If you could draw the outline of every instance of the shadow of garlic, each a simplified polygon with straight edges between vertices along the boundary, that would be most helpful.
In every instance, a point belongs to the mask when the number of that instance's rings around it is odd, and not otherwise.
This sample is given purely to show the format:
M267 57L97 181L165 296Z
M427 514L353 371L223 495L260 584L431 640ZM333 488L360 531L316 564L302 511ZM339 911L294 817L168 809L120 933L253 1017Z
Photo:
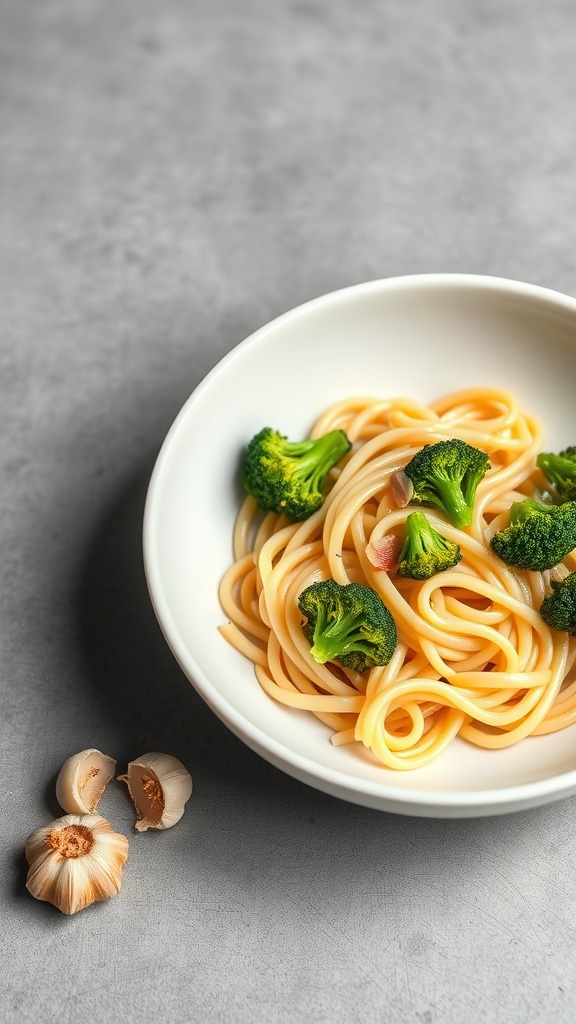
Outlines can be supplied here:
M114 831L106 819L97 814L68 814L34 831L27 839L25 853L29 868L26 885L28 890L36 899L49 902L65 914L72 915L95 902L108 900L120 891L122 880L122 870L128 856L129 841L122 835Z

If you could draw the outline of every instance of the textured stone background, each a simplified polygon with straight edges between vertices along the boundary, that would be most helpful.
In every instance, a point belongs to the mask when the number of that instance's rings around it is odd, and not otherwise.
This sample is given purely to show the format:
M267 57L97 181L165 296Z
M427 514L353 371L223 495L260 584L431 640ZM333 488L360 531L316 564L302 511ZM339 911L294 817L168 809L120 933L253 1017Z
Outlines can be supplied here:
M576 803L572 800L507 818L450 822L393 817L334 801L280 774L243 747L201 704L169 655L150 610L141 567L140 526L147 479L165 432L185 398L217 359L256 327L303 300L354 282L401 273L454 270L516 277L576 294L575 9L570 0L381 0L267 0L31 0L21 3L0 2L0 531L1 847L0 1018L10 1024L221 1022L410 1024L575 1021ZM187 816L174 832L135 839L121 897L69 920L31 899L24 889L23 839L53 813L53 777L67 755L92 744L115 754L121 764L144 749L167 749L187 762L197 786ZM121 830L131 830L132 814L123 792L109 792L106 813Z

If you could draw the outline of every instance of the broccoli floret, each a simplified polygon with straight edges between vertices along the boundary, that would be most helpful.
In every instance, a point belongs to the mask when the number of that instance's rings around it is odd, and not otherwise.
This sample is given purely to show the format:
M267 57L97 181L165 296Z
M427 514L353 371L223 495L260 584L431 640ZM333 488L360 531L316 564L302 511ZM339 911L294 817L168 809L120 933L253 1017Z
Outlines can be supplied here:
M398 558L398 573L402 576L417 580L426 580L439 572L451 568L461 560L462 556L459 546L446 540L430 523L422 512L418 511L408 515L406 522L406 537Z
M572 446L562 450L559 454L549 453L541 453L537 459L537 466L541 469L548 480L554 485L559 496L565 501L576 500L576 446Z
M322 506L325 496L323 490L324 481L329 471L351 449L351 443L344 431L336 429L317 439L293 443L272 428L266 427L253 437L248 446L245 464L245 490L254 496L263 510L284 513L292 522L306 519Z
M542 571L553 567L562 561L576 546L576 501L567 502L560 505L543 505L530 498L512 504L508 526L493 535L491 542L494 552L506 563L517 568Z
M474 501L478 485L490 466L489 458L484 452L459 439L449 439L433 444L425 445L403 469L415 488L410 501L437 506L457 528L471 525Z
M540 612L545 622L553 629L576 636L576 572L573 572L562 581L552 581L552 593L546 596L540 608Z
M397 645L397 633L394 619L376 592L366 585L353 583L342 585L331 579L313 583L301 592L298 601L299 609L306 618L302 627L305 635L311 645L311 655L320 664L337 659L343 665L358 673L362 673L376 665L387 665Z

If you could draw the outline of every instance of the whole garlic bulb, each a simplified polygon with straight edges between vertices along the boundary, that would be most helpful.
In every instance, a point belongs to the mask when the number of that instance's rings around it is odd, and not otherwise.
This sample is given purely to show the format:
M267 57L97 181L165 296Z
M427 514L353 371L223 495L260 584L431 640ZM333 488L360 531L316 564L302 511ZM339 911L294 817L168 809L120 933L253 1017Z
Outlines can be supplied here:
M192 779L184 765L176 758L170 755L152 751L129 763L126 774L117 778L126 783L137 814L136 831L144 831L149 828L166 829L177 823L183 815L186 803L191 795L193 786Z
M49 902L66 914L71 915L98 901L105 901L117 894L121 887L123 866L128 856L128 839L114 831L106 819L96 814L79 815L68 814L34 831L27 839L25 853L29 868L26 885L29 891L36 899Z

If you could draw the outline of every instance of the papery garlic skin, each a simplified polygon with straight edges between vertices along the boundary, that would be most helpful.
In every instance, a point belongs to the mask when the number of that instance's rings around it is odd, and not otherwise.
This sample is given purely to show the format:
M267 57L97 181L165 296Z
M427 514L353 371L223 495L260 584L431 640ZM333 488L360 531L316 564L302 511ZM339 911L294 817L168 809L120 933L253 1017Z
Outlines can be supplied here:
M96 814L80 815L68 814L37 829L27 839L25 853L29 868L26 887L36 899L49 902L65 914L72 915L96 902L108 900L119 892L122 882L122 870L128 856L129 842L124 836L114 831L106 819Z
M164 829L171 827L179 821L183 815L186 803L191 796L193 784L190 774L181 762L171 755L155 752L150 752L129 763L126 774L117 778L126 783L138 817L135 825L136 831L145 831L149 828Z
M97 806L108 783L113 776L116 768L116 761L95 748L89 748L69 757L58 774L56 785L56 796L59 804L65 812L75 814L93 813Z

